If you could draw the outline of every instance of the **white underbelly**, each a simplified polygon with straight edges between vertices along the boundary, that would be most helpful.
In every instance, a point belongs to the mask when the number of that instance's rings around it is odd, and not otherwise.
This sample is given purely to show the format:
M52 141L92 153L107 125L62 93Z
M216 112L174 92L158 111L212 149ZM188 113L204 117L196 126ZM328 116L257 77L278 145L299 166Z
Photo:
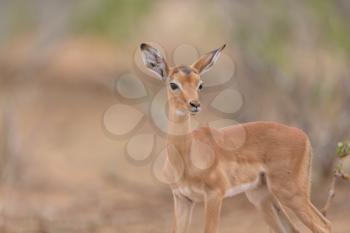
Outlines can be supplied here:
M260 181L260 180L258 177L256 180L250 183L245 183L235 186L232 187L226 190L225 195L225 197L231 197L241 193L255 188L259 185Z

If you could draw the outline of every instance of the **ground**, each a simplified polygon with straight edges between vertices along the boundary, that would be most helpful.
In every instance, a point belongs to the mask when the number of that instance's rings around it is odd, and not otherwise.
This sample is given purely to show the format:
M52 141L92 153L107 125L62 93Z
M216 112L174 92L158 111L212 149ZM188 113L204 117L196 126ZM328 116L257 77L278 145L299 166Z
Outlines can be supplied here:
M171 232L172 222L172 198L169 188L155 178L152 168L152 163L156 155L144 163L133 163L125 154L125 145L128 139L118 139L107 134L101 125L103 114L108 107L118 102L108 88L87 85L83 88L67 88L63 86L51 86L28 84L18 87L14 101L16 108L11 118L16 128L16 133L12 136L18 144L14 159L10 160L6 171L3 175L0 193L0 233L137 233L141 232L158 233ZM220 233L242 232L247 233L268 233L268 228L253 206L249 204L244 195L239 195L224 201ZM348 184L340 183L337 188L337 194L331 207L329 215L335 233L349 233L350 207L349 203L350 189ZM326 198L328 182L316 177L313 187L313 201L320 207ZM198 205L194 212L191 233L200 233L203 229L202 205Z

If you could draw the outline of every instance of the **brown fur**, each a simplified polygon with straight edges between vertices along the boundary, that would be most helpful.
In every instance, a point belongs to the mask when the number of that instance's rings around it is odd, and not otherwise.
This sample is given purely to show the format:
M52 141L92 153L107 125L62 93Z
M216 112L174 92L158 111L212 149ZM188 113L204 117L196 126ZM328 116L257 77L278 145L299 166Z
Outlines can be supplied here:
M169 111L168 159L165 165L164 173L171 181L170 186L173 192L175 216L174 233L187 233L189 228L192 208L196 202L205 202L205 233L217 233L219 224L222 201L229 193L233 195L239 192L245 192L248 198L262 214L264 219L273 232L298 232L285 211L285 207L289 208L313 233L330 233L330 224L310 202L310 171L311 147L307 135L299 129L272 122L255 122L219 129L204 127L192 131L190 114L177 114L178 109L185 111L190 109L189 101L198 100L198 92L197 87L200 77L201 69L204 69L221 50L215 50L210 54L205 55L192 65L193 72L184 71L183 67L170 68L169 76L166 82L177 81L183 88L179 91L173 91L168 87Z

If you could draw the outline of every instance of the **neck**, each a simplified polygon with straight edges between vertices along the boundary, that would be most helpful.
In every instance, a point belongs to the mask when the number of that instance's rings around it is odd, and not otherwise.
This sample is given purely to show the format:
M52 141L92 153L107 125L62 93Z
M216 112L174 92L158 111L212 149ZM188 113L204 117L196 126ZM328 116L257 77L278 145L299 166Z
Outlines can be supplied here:
M184 155L185 154L190 151L189 150L191 145L192 139L192 133L191 122L189 114L178 110L173 106L172 105L171 101L169 102L168 123L168 144L174 145L180 154Z

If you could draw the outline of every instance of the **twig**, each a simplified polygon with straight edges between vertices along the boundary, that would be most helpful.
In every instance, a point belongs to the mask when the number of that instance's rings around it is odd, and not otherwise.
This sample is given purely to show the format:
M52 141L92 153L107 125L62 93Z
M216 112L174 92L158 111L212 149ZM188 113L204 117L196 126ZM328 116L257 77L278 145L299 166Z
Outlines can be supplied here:
M344 172L343 169L343 163L344 159L350 155L350 143L348 143L340 142L339 144L338 142L336 153L338 157L338 160L337 165L335 169L330 188L327 200L324 207L323 207L321 211L324 216L326 216L328 210L331 204L331 203L335 196L335 192L336 182L338 178L340 178L347 181L350 181L350 175Z
M335 173L332 178L332 180L330 188L328 197L326 202L324 206L321 211L321 212L325 217L326 215L328 210L333 199L335 195L335 189L337 178L338 177Z

